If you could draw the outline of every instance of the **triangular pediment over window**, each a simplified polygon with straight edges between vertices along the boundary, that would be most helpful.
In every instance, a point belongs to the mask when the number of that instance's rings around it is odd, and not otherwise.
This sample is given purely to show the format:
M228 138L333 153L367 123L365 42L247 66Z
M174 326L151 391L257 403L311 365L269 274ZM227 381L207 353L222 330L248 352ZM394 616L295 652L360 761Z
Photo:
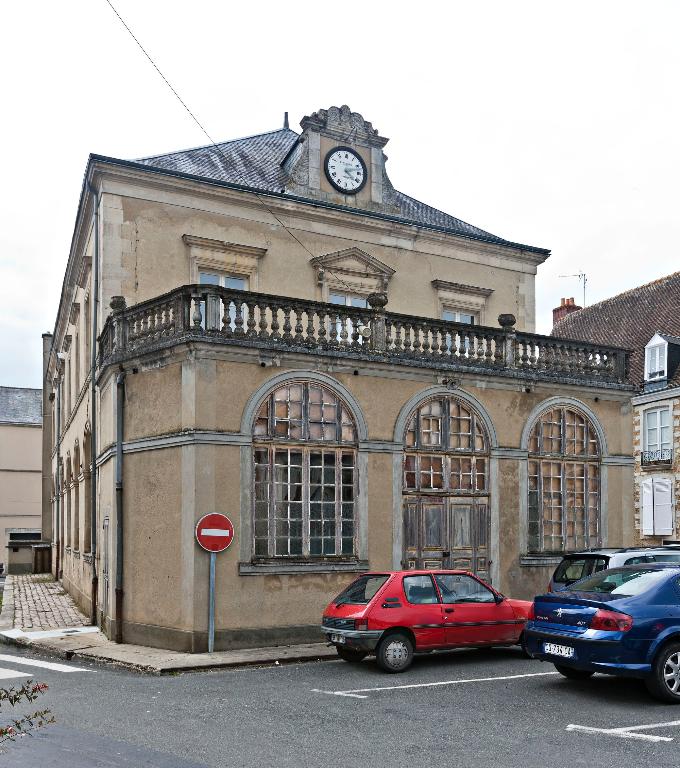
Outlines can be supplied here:
M390 280L395 270L356 246L343 250L312 258L309 263L317 270L317 281L320 286L334 275L340 275L354 283L356 282L370 284L371 289L385 291Z

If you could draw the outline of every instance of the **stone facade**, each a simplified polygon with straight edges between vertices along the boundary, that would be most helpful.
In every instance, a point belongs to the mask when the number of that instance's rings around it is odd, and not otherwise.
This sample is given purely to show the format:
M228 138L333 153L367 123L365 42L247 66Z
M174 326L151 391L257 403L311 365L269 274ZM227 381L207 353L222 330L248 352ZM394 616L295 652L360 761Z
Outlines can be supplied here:
M208 556L194 542L194 525L203 514L216 510L232 517L237 542L217 559L216 649L315 638L323 605L360 571L433 563L470 567L518 598L543 590L560 552L529 544L548 524L530 492L532 466L560 466L564 484L559 497L582 493L591 528L579 534L564 518L564 541L622 545L632 536L632 420L625 351L534 335L534 274L549 252L504 241L426 207L394 190L386 176L383 138L362 117L335 107L303 119L303 132L270 170L279 186L266 193L176 169L174 155L135 163L103 158L90 159L45 379L55 396L47 473L56 485L47 514L54 532L53 567L71 596L111 634L136 643L194 651L206 648ZM343 143L364 158L368 181L355 197L338 195L328 184L321 166L346 121ZM552 459L534 435L549 413L563 446ZM97 365L89 367L90 317L98 335ZM586 481L566 477L571 449ZM544 500L550 496L548 470L538 478ZM90 389L92 373L96 391L93 410ZM94 481L96 506L88 502Z
M656 546L665 541L680 539L680 522L678 516L678 499L680 499L680 388L676 387L669 390L664 390L648 395L642 395L633 399L633 443L635 463L634 476L635 532L633 545ZM649 478L665 478L671 481L673 490L672 494L673 504L673 533L656 536L644 535L642 529L641 480ZM669 462L657 462L643 463L644 442L643 431L644 411L650 409L655 409L660 407L668 407L670 411L670 419L672 438L671 458Z

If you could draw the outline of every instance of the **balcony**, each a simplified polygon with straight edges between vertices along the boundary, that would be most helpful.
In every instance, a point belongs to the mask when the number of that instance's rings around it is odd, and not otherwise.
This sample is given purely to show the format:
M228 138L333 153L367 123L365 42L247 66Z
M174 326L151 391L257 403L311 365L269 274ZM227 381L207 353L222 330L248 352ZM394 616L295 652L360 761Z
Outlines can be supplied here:
M473 326L431 318L392 313L385 310L387 298L383 293L369 296L370 308L362 309L287 297L201 285L186 285L158 297L127 308L122 297L114 297L111 303L112 313L106 321L99 340L99 367L105 366L183 343L200 341L212 344L255 348L268 351L286 351L329 357L378 362L443 371L471 372L533 380L551 379L625 389L629 352L623 349L519 332L514 329L514 315L499 315L500 327Z
M672 466L673 460L673 449L659 449L661 450L646 451L642 451L641 456L641 464L643 468L651 468L668 467Z

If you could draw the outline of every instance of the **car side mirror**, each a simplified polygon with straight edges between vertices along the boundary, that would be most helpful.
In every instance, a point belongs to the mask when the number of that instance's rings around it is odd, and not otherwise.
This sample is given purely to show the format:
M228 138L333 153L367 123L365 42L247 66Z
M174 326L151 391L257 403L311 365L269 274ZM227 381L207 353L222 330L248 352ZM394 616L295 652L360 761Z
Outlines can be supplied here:
M503 595L499 593L494 593L494 597L496 604L500 604L507 598Z

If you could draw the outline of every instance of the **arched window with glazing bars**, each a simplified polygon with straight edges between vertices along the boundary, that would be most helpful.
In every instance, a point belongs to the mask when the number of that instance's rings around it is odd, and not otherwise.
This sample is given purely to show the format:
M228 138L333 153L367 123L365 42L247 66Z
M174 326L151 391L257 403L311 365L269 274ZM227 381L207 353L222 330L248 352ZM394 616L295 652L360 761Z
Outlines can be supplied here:
M349 408L329 387L311 381L294 381L276 388L264 400L255 418L253 455L254 469L253 549L255 560L286 558L298 560L335 557L352 557L356 554L357 430Z
M600 546L600 447L595 428L590 419L574 408L564 406L548 409L538 417L530 432L528 468L528 547L531 552L561 553L565 551Z
M435 491L466 495L488 493L488 442L484 428L474 411L454 397L440 397L429 401L417 408L410 419L405 436L405 448L403 486L405 491Z

